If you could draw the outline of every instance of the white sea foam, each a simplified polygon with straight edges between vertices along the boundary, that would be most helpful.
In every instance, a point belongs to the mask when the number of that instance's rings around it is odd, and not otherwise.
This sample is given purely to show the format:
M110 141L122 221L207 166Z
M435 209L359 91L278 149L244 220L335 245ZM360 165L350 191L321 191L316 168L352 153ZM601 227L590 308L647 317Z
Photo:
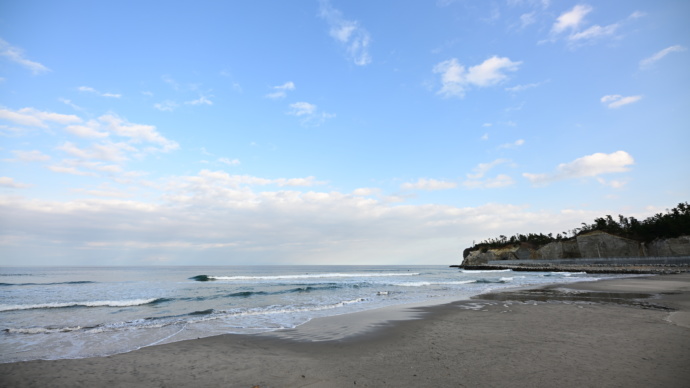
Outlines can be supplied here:
M151 299L141 299L112 301L94 301L51 303L38 304L16 305L0 305L0 312L9 311L39 309L64 308L69 307L128 307L148 304L157 301L156 297Z
M50 328L37 327L35 328L9 328L5 331L9 333L24 334L40 334L61 333L70 332L79 330L84 329L80 326L76 326L74 327Z
M263 276L208 276L209 279L218 280L276 280L299 279L337 278L350 278L373 277L385 277L408 276L417 276L421 274L419 273L403 272L405 273L333 273L311 274L287 275Z
M412 287L422 287L434 285L458 285L476 283L476 280L465 280L461 281L457 281L437 282L410 282L394 283L393 286Z

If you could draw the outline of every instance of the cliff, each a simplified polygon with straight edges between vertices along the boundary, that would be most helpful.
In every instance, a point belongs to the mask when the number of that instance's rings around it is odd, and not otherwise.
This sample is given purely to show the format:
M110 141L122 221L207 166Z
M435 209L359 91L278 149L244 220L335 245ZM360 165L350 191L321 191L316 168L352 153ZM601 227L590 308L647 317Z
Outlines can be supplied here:
M501 248L483 249L466 249L463 253L463 265L473 266L486 264L490 261L501 260L543 260L589 258L655 257L676 256L690 256L690 236L655 240L648 244L617 236L601 231L594 231L580 235L571 239L553 242L540 246L525 244L505 246Z

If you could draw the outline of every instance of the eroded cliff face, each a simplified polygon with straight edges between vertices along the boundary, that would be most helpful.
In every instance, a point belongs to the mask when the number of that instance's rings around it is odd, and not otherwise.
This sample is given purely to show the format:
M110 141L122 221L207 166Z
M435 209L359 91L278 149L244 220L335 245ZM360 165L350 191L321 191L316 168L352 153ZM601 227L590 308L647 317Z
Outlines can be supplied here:
M495 260L542 260L584 258L658 257L673 256L690 256L690 236L683 236L676 238L656 240L650 243L646 244L600 231L593 231L570 240L553 242L537 248L530 247L525 244L515 247L511 246L497 249L477 250L466 249L463 253L464 259L462 265L482 265Z
M637 241L612 235L608 233L599 231L596 231L585 234L576 237L579 253L579 257L584 258L640 257L644 256L641 243Z
M680 236L682 237L667 239L662 239L656 240L644 246L646 252L646 256L690 256L690 236Z

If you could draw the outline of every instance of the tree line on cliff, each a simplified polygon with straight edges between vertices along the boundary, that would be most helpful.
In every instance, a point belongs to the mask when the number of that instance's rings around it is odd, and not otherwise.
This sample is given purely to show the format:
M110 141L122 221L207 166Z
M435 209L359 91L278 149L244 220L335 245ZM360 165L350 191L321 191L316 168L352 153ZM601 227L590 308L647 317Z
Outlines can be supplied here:
M554 236L552 233L545 234L541 233L516 234L510 237L502 235L497 238L491 238L473 245L472 250L480 249L485 250L524 244L535 246L542 246L555 241L570 240L582 234L594 231L601 231L642 242L650 242L659 238L672 238L690 234L690 204L684 202L678 204L675 208L668 210L664 213L658 213L641 221L633 217L626 217L620 214L617 221L610 214L603 217L596 218L592 224L582 223L581 227L559 233Z

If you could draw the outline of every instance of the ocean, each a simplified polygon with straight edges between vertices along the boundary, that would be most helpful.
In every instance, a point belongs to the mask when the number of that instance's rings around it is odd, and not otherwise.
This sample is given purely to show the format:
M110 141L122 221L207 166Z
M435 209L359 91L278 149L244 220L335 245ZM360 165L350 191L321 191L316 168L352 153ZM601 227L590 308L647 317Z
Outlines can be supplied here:
M443 301L466 299L471 296L500 289L554 283L564 283L616 277L621 275L594 275L582 273L559 273L492 271L465 271L445 266L229 266L205 267L55 267L0 268L0 363L30 360L96 357L126 352L152 345L229 333L251 334L296 327L315 318L409 303L439 303Z

